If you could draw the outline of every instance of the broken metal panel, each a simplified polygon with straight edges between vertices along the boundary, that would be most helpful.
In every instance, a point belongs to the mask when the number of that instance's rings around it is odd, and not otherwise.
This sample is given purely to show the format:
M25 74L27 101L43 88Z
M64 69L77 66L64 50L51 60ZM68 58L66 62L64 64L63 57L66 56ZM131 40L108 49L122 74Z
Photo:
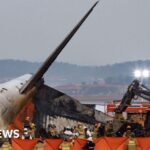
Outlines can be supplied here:
M104 123L106 123L107 120L111 120L112 118L105 114L99 111L97 111L93 108L92 108L80 103L79 101L63 93L45 85L42 85L34 98L34 102L36 110L36 112L34 116L35 120L38 120L39 116L42 114L55 117L62 117L67 118L71 120L74 120L87 123L89 124L93 124L97 122L98 121ZM36 115L36 113L38 114L40 115Z

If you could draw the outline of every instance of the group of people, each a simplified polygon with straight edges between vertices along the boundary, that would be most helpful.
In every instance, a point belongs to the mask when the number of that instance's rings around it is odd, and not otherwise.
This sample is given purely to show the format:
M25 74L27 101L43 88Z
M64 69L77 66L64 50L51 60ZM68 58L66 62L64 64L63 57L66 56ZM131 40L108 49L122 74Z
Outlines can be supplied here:
M30 117L27 116L24 122L23 128L23 132L21 138L24 139L32 139L36 137L35 135L36 131L36 126L32 121L31 123Z
M25 121L24 122L23 131L20 137L23 139L33 139L39 137L42 139L52 138L57 139L55 138L60 138L64 139L64 141L60 146L60 150L69 150L71 145L73 145L76 138L85 139L88 141L86 145L82 148L85 150L94 150L95 145L93 141L93 139L106 136L107 137L128 137L129 141L128 142L129 146L131 143L132 147L136 145L136 142L135 137L142 136L144 136L143 129L143 128L140 124L136 123L127 123L122 126L118 132L116 132L115 133L113 125L114 127L113 121L108 121L107 124L97 123L94 125L90 125L90 126L80 123L73 127L69 126L64 127L64 129L60 131L56 126L55 124L49 124L46 129L42 128L37 132L39 132L38 136L36 136L37 128L36 130L36 125L32 122L31 121L29 117L26 117ZM43 141L41 140L40 142L42 143Z
M59 137L60 139L60 137L64 139L72 139L77 138L91 140L94 138L100 137L105 135L105 126L100 123L96 123L95 126L87 126L80 123L76 126L72 126L74 127L69 126L63 127L65 128L61 131L58 131L55 125L49 125L48 130L48 132L47 132L50 138L55 138Z
M94 128L86 126L80 123L78 125L73 127L69 126L63 127L65 128L61 131L58 130L55 124L49 124L47 128L48 129L41 128L39 131L40 138L44 139L51 138L55 138L53 139L60 138L64 139L64 141L60 146L60 150L69 150L71 145L75 144L74 143L74 140L77 138L83 139L87 139L88 142L87 143L83 148L83 149L88 150L94 150L94 147L95 145L93 141L93 138L95 138L99 136L103 136L104 135L104 131L100 130L100 128L103 129L101 124L99 123L95 124ZM36 138L36 128L35 124L31 122L29 117L26 117L25 121L24 122L24 127L23 132L21 138L24 139L32 139Z
M143 129L141 125L137 123L127 124L129 123L124 124L117 132L114 132L113 121L108 121L106 125L105 125L101 123L97 123L93 126L85 126L84 124L80 123L76 126L70 127L72 126L68 126L64 127L64 129L60 131L58 130L55 124L49 124L47 128L48 129L41 128L39 131L39 136L43 138L62 138L66 140L78 138L82 139L86 139L90 141L92 141L93 138L97 138L105 136L110 137L123 137L127 136L127 138L130 134L134 134L136 137L141 136L139 137L144 136L143 133L144 135ZM26 119L24 122L24 127L22 137L22 139L32 139L36 137L36 128L35 124L31 122L29 117L26 117Z

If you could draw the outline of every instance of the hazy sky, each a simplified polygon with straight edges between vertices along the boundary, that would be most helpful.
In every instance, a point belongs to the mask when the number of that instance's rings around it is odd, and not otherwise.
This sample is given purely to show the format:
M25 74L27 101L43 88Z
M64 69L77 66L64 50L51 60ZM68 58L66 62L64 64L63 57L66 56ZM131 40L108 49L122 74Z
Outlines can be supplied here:
M150 59L150 0L101 0L98 5L90 16L58 58L57 61L68 62L73 64L88 65L97 65L97 66L119 62ZM5 59L5 58L35 61L43 61L53 50L80 19L95 1L93 0L0 0L0 59Z

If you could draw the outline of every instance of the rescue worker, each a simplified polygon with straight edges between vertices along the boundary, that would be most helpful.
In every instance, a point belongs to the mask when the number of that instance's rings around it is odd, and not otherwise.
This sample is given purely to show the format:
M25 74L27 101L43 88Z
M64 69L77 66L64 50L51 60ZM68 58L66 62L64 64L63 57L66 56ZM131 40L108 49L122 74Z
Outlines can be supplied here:
M90 129L85 127L85 138L90 141L92 140L92 133L91 135Z
M132 133L131 128L131 126L129 125L127 125L126 130L123 135L123 137L130 137Z
M49 138L58 138L59 137L56 126L54 125L50 126L49 129L48 134Z
M31 129L32 130L30 130L32 138L35 138L36 127L34 123L31 123L31 127L30 125Z
M78 131L76 126L74 126L72 131L74 139L75 137L76 139L79 135Z
M96 125L95 123L94 129L92 134L93 136L93 138L97 138L99 127L98 122Z
M136 150L137 141L136 141L134 133L132 133L129 137L128 141L127 142L127 150Z
M83 148L83 150L94 150L95 144L94 142L93 144L92 138L90 138L87 143Z
M67 139L66 138L62 144L61 144L59 148L61 149L59 150L70 150L71 145L70 141L69 143Z
M106 129L106 135L110 137L112 137L114 134L112 121L109 121Z
M44 145L43 141L38 141L36 145L35 146L34 150L43 150L44 149Z
M11 150L11 146L8 142L4 142L1 148L1 150Z
M23 131L22 139L32 139L30 132L31 131L27 128L24 128L24 133Z
M30 128L31 123L30 118L28 115L25 119L24 124L24 128L30 129L31 127Z
M83 139L85 138L85 132L83 126L84 125L79 124L77 128L77 130L79 134L78 138Z
M97 126L97 137L101 137L105 135L105 126L100 123L98 123Z
M73 136L72 128L69 126L67 126L64 130L64 139L68 140L72 140Z

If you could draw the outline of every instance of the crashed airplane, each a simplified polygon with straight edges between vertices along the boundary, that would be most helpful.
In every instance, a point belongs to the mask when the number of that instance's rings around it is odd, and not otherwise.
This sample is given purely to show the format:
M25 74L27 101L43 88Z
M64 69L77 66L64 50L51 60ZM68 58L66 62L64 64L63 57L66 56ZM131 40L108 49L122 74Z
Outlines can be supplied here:
M37 71L35 74L27 74L15 79L5 83L1 84L0 85L0 129L6 129L12 122L17 115L27 103L31 100L33 100L37 111L49 114L50 115L56 115L82 121L83 122L87 122L92 123L97 120L98 121L102 121L102 119L98 112L93 109L81 104L76 100L56 90L45 85L44 86L44 81L43 76L48 69L52 64L63 49L71 39L80 27L90 14L98 2L96 2L89 10L85 15L60 44L53 52L45 61Z

